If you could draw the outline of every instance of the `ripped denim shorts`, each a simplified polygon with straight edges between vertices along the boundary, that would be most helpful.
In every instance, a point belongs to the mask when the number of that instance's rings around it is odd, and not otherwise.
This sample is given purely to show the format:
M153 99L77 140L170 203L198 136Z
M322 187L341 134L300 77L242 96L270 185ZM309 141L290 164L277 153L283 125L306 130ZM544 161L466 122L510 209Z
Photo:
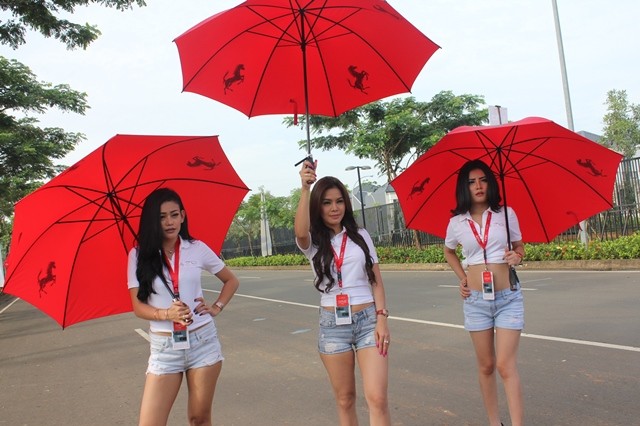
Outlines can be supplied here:
M524 309L523 296L521 290L513 291L507 288L496 292L494 301L484 300L480 291L471 290L471 295L464 300L463 310L464 312L464 323L466 331L480 331L495 328L500 328L518 330L524 329Z
M354 350L357 351L364 348L375 347L376 343L375 338L375 330L377 319L375 305L371 306L352 314L352 323L347 325L336 325L335 313L321 308L320 309L318 349L321 354L338 354Z

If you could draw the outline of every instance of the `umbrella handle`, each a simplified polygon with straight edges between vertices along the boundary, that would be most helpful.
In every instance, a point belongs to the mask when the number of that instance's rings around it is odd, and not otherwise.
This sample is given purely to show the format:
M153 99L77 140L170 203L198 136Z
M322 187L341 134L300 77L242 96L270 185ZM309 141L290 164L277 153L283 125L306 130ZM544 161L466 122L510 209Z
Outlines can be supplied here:
M296 163L295 162L294 167L296 167L303 163L303 162L308 161L312 163L314 162L313 158L311 154L310 154L304 158Z

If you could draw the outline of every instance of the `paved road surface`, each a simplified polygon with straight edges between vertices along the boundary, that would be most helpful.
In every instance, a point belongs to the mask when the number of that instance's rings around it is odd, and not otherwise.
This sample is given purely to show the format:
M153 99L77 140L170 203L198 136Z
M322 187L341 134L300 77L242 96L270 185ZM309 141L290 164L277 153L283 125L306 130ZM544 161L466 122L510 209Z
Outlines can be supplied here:
M523 270L520 274L525 290L526 326L519 357L525 402L526 424L535 426L576 425L585 426L640 425L640 272L556 272ZM54 321L23 301L4 296L0 300L0 425L136 425L148 350L145 334L146 323L130 313L86 322L61 330ZM310 271L281 271L237 270L242 283L237 296L217 320L226 358L214 403L214 423L220 426L285 425L325 426L336 423L334 403L326 375L315 350L318 296L311 286ZM391 311L390 398L393 425L486 425L476 377L474 357L468 333L461 328L462 313L455 280L451 272L383 271ZM184 385L169 420L171 425L186 425L186 389ZM358 410L362 425L368 425L366 408L359 383ZM504 394L499 395L504 424L509 424ZM205 277L211 301L218 289L211 278Z

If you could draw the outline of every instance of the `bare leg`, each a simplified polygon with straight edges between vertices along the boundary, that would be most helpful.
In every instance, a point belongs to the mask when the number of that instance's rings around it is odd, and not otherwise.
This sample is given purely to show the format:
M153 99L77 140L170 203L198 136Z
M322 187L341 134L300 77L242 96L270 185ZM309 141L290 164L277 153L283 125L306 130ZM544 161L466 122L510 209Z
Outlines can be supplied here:
M517 367L517 356L521 332L520 330L515 330L496 328L496 335L497 368L503 382L511 419L512 426L521 426L523 423L523 402L520 377Z
M342 426L358 426L355 403L356 399L355 371L355 357L353 351L343 353L327 355L323 354L319 355L328 373L335 397L338 411L339 423Z
M141 405L139 426L162 426L167 424L169 414L180 388L182 380L182 373L161 375L147 374L143 394Z
M358 350L356 354L362 375L365 397L367 401L371 426L387 426L391 425L390 414L388 406L388 357L381 356L375 347Z
M476 358L478 370L478 377L484 403L490 425L500 426L498 403L496 374L495 373L496 365L494 343L494 328L486 330L470 332L470 334L476 354Z
M190 426L212 426L212 404L217 381L221 371L222 365L222 361L210 366L192 369L186 372L187 381L189 393L188 394L188 417Z

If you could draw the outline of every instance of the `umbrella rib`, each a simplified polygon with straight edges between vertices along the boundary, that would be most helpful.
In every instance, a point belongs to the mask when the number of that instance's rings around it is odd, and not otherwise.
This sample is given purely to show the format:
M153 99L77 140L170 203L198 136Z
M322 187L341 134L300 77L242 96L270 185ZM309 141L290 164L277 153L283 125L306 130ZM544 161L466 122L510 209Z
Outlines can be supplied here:
M323 66L324 73L327 80L328 91L332 100L332 105L335 117L337 115L335 109L332 90L328 82L328 74L327 76L324 57L320 48L320 42L328 39L340 37L351 34L359 39L368 46L397 78L407 92L411 92L411 88L404 80L392 65L379 50L374 47L367 39L347 26L343 25L343 21L364 10L362 7L351 7L356 10L339 20L333 20L319 13L317 15L317 20L322 19L334 25L331 28L337 27L342 28L346 32L343 34L332 35L323 39L320 37L330 29L327 29L313 37L319 53ZM346 8L343 6L330 6L326 9L335 8ZM313 32L313 27L310 27L310 32Z
M551 164L567 173L582 183L585 187L589 189L605 202L607 205L612 206L611 202L584 179L571 170L556 161L547 158L535 153L535 151L539 150L546 144L552 141L553 137L549 137L539 138L539 137L520 140L516 141L516 134L520 127L514 128L513 136L510 142L510 148L508 152L514 152L522 155L520 159L516 162L512 161L508 154L505 155L505 159L510 165L512 171L516 173L526 190L530 200L534 200L529 184L523 177L522 170L530 169L542 164ZM550 242L550 239L543 221L541 213L537 205L532 202L539 224L545 235L546 240ZM511 147L521 144L536 141L540 141L536 147L530 150L515 150ZM516 166L528 157L532 157L540 161L525 168L519 168ZM503 190L506 194L506 186L507 182L503 180ZM510 178L507 174L503 169L503 176Z
M201 66L195 71L191 77L183 86L183 91L187 89L193 81L203 70L223 49L245 33L252 33L261 35L266 37L277 38L273 36L253 31L253 28L257 28L265 24L265 23L274 25L278 28L271 20L265 17L249 6L242 6L246 7L265 21L256 24L252 27L241 31L231 37L224 43L204 61L203 61ZM280 6L264 6L266 7L270 7L278 9L283 8L281 9L289 10ZM281 17L288 16L284 12ZM291 42L295 43L295 40Z
M441 180L434 190L430 192L430 193L415 211L415 212L408 222L405 220L406 224L405 225L408 229L414 220L415 220L419 213L425 205L439 190L447 181L449 179L457 173L458 170L454 171L448 176L446 178Z
M295 47L296 45L303 49L303 43L302 38L305 34L300 34L301 29L298 25L297 17L300 11L298 8L298 14L295 13L296 10L289 0L289 13L281 16L282 18L291 14L294 18L285 27L281 27L271 20L249 6L247 8L264 20L264 23L270 24L281 32L279 37L269 36L271 38L277 40L270 51L257 83L255 92L250 107L248 116L251 117L261 88L264 81L264 78L269 64L272 60L276 51L285 35L289 35L288 32L292 25L296 26L300 40L296 42L295 38L291 38L292 42L290 46ZM305 114L309 114L306 110L306 100L305 103Z

